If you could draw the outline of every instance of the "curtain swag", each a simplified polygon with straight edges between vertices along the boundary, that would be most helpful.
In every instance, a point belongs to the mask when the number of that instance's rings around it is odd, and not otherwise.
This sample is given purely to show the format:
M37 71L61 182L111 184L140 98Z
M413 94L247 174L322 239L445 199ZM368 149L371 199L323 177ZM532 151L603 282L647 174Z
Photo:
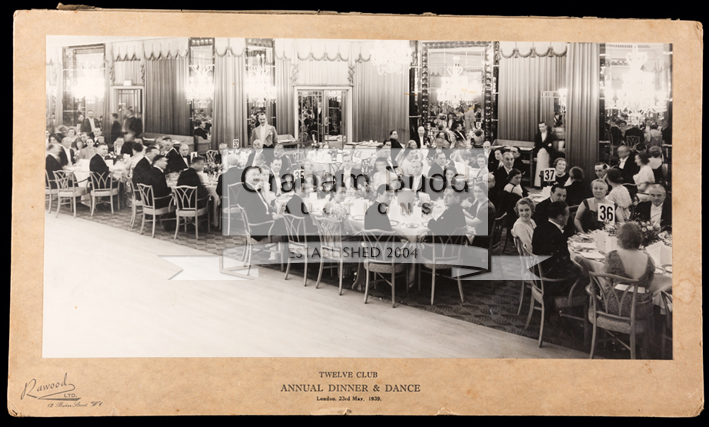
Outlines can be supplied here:
M167 55L163 55L161 51L156 57L153 51L150 55L149 57L144 54L144 59L153 61L160 60L168 60L188 57L189 51L186 51L184 55L180 55L178 50L173 56L172 52L168 51Z
M342 54L338 51L337 55L333 58L329 57L326 52L319 58L315 58L312 52L310 52L308 56L304 57L304 58L299 55L301 54L297 54L297 59L301 60L302 61L311 60L318 61L327 60L332 62L335 61L341 61L346 62L347 60L340 55Z
M221 58L227 55L228 53L229 57L240 57L244 55L245 49L241 49L241 53L238 54L234 52L233 48L229 45L225 49L223 53L221 55L215 48L215 55Z
M541 53L537 52L536 47L532 47L526 55L521 53L517 47L515 47L510 55L504 55L501 50L498 50L497 54L497 58L499 61L500 57L507 59L511 58L546 57L550 56L559 57L565 57L569 48L567 46L562 53L557 53L554 51L553 46L549 46L546 52Z
M114 61L117 62L139 61L141 59L136 56L135 52L131 55L133 56L128 56L128 55L127 51L124 56L120 56L120 54L114 58Z

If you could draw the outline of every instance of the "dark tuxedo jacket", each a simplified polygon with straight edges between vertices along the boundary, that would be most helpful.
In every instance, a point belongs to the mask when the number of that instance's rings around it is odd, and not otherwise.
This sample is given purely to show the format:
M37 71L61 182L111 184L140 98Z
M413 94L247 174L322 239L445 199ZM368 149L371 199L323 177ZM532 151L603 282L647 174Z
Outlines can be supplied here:
M72 149L69 150L70 152L71 159L68 159L65 151L63 147L62 147L59 153L59 160L62 167L68 165L72 165L74 162L75 151Z
M672 224L672 211L671 202L667 198L663 204L661 218L661 227L663 230L667 229L671 230ZM639 202L635 209L636 214L641 221L651 221L651 213L652 201Z
M508 183L507 181L508 173L504 166L502 166L494 171L493 174L495 178L495 187L496 191L500 194L503 192L504 188Z
M169 152L167 156L168 160L168 165L167 169L168 173L180 172L190 167L186 164L189 163L189 158L185 158L180 155L177 151L173 149ZM185 159L187 159L187 163L185 163Z
M428 182L428 192L432 197L436 196L436 198L442 196L444 190L445 180L445 171L441 166L434 162L429 169L426 175L429 177Z
M495 169L496 171L500 165L501 161L496 159L495 156L495 150L491 150L491 151L488 157L488 169L489 171L494 173Z
M194 136L198 136L206 140L207 138L208 140L208 136L207 131L199 127L194 129Z
M633 176L639 172L639 168L634 160L635 154L632 150L625 163L623 168L617 167L621 170L625 183L634 184L635 182Z
M367 210L365 214L365 223L364 228L367 230L373 230L373 229L391 232L393 231L391 224L386 212L385 206L376 200Z
M151 163L147 158L143 157L136 165L133 170L132 180L135 186L136 192L136 198L140 201L140 195L137 184L152 185L150 177L152 173L153 167Z
M514 160L513 168L517 169L521 172L523 176L527 174L529 168L527 164L526 166L520 156Z
M417 147L420 148L424 146L426 145L424 144L430 144L430 138L426 135L424 135L423 142L421 139L418 134L417 132L412 139L417 142Z
M557 139L556 133L549 127L547 125L546 139L542 142L542 134L538 131L535 136L534 157L536 157L538 152L541 148L545 148L549 154L550 162L552 162L556 155L556 150L553 145L553 144Z
M286 173L291 172L290 171L292 167L292 163L288 156L284 155L283 155L279 158L282 162L282 165L280 170L282 175ZM272 159L269 163L269 168L271 162L277 158L274 155Z
M192 168L189 168L181 172L177 182L177 186L186 186L197 187L197 199L201 199L209 194L209 192L206 187L202 182L196 170ZM206 206L207 199L203 199L205 200L200 201L198 207L202 207Z
M57 160L53 155L49 154L46 157L46 170L48 174L49 179L52 180L51 184L51 188L57 188L56 182L54 181L55 177L54 172L62 170L62 166L59 160Z
M568 247L567 238L556 225L548 221L541 223L537 223L533 236L532 242L534 254L539 255L550 255L551 257L541 263L543 273L546 277L553 278L561 278L569 276L574 268L572 264Z
M124 154L128 154L128 156L132 156L133 152L132 148L134 143L134 141L124 141L123 145L121 147L120 153L122 157Z
M167 184L165 174L164 172L156 167L152 167L147 173L147 185L152 185L153 191L153 197L156 198L167 196L171 194L171 190ZM155 200L155 208L158 209L165 207L169 205L170 199L166 198L167 199Z
M104 177L110 174L109 168L105 160L101 156L100 154L96 154L90 161L89 167L91 172L96 172ZM113 181L109 179L106 183L114 187L118 185L118 181ZM92 188L97 188L97 183L93 182L93 180L90 180L90 184L92 185ZM107 188L106 186L101 188Z
M431 231L433 235L442 236L449 236L454 235L457 230L465 226L466 222L462 207L458 204L446 208L438 219L431 219L428 224L428 227Z
M582 203L584 199L590 197L590 195L586 188L583 184L583 181L573 181L570 185L565 187L567 192L566 203L570 206L574 206L578 205Z
M285 212L296 217L304 219L306 231L308 236L308 240L313 240L312 237L318 235L318 226L315 224L306 204L300 196L296 194L294 194L287 203L285 207Z
M628 141L628 136L633 136L637 137L636 145L638 143L644 143L645 141L645 137L643 131L636 127L632 127L632 128L627 129L625 133L625 138L626 144L630 145L630 141Z
M85 118L82 124L81 128L81 132L85 132L85 133L93 135L93 130L92 132L91 124L88 118ZM101 129L101 124L98 118L94 118L94 124L97 129Z
M252 150L248 157L245 167L253 166L253 164L255 157L256 153ZM270 152L270 157L274 157L272 155L272 149L270 150L263 148L262 154L267 164L270 164L269 155L269 150ZM281 170L285 170L283 168L283 166Z
M232 167L218 177L218 181L217 185L216 192L219 196L224 198L228 197L227 190L227 186L237 183L242 182L242 178L243 170L237 167Z
M122 126L117 120L112 123L109 139L110 143L113 144L116 140L117 138L122 137Z

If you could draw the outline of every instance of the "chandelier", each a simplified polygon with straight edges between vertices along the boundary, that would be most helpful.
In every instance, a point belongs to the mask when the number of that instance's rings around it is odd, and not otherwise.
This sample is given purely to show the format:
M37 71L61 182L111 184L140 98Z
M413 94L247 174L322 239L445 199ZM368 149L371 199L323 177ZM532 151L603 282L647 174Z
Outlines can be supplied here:
M186 90L186 99L191 101L198 105L199 108L207 108L213 99L214 95L214 84L213 79L210 74L214 65L210 64L197 64L189 66L193 72Z
M654 73L643 71L642 67L647 61L648 57L647 53L639 52L638 45L633 45L631 52L627 53L626 57L629 68L628 72L622 76L622 88L617 90L607 89L604 94L607 108L620 110L626 113L632 122L639 122L647 113L660 113L667 110L667 100L665 91L657 90Z
M437 97L438 101L453 106L457 106L463 103L473 102L478 94L482 92L482 87L481 83L470 83L467 76L463 76L464 67L460 66L460 56L453 56L453 65L445 68L449 76L443 78L441 88L437 90Z
M71 88L71 92L75 99L95 99L100 100L104 98L105 94L105 79L103 74L104 70L92 64L84 65L77 69L77 74Z
M250 58L247 68L246 90L249 100L253 102L256 106L261 107L265 106L269 102L276 100L276 90L273 84L271 73L271 66L266 63L265 55L258 54L254 57Z
M411 52L407 41L386 41L376 40L370 56L372 63L377 67L378 75L389 74L402 74L409 69L411 62Z

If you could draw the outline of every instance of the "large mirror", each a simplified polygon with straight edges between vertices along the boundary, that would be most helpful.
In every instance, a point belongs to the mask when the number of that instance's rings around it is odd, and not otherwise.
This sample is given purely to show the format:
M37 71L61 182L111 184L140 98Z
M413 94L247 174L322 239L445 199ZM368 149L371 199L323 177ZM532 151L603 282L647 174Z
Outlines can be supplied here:
M484 139L494 139L493 70L493 47L491 42L421 42L421 116L422 124L429 123L438 124L445 123L446 128L455 120L462 122L466 133L473 131L484 134Z
M672 101L671 78L672 55L671 44L626 44L608 43L603 46L601 54L601 111L605 140L617 145L624 141L628 130L636 127L644 132L655 126L666 136L670 136ZM666 145L670 141L663 141Z
M246 70L245 87L247 99L248 127L247 135L251 135L253 129L259 126L258 113L265 112L268 124L276 127L276 103L274 43L273 39L246 39Z
M190 107L191 131L194 136L195 127L198 121L202 130L196 132L201 136L207 135L207 139L211 139L211 133L213 110L214 52L214 38L190 38L189 43L189 63L190 85L191 93L187 96L191 98Z
M86 118L90 115L95 119L93 127L103 128L103 124L106 94L105 65L105 45L97 45L74 47L67 47L63 49L63 75L64 81L62 98L63 111L62 124L71 127L76 127L77 132L91 132L87 126Z

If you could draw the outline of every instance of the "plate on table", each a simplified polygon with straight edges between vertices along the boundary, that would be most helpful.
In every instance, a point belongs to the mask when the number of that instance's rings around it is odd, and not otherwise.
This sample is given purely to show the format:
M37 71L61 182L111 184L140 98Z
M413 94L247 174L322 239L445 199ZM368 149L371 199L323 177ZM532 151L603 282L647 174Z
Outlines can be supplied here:
M654 271L654 274L665 274L666 272L666 270L664 268L660 267L656 267Z
M671 274L672 272L672 265L666 265L661 268L666 272Z
M364 215L353 215L350 217L354 220L359 221L363 221L364 219Z
M605 259L605 256L599 252L595 251L590 251L588 252L584 252L583 251L582 256L588 259L601 261Z
M417 223L413 222L412 223L408 223L404 225L408 228L418 228L423 226Z
M399 225L399 221L395 220L390 220L390 223L392 227L395 227Z

